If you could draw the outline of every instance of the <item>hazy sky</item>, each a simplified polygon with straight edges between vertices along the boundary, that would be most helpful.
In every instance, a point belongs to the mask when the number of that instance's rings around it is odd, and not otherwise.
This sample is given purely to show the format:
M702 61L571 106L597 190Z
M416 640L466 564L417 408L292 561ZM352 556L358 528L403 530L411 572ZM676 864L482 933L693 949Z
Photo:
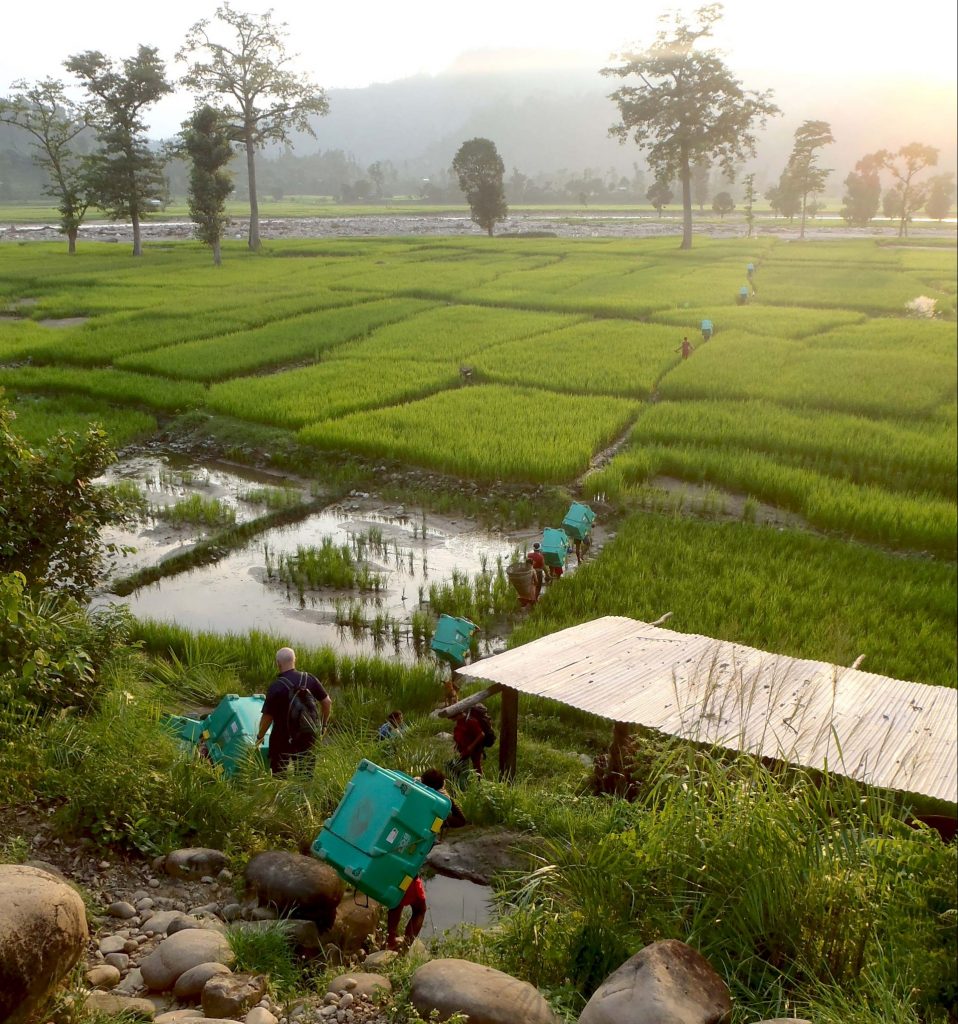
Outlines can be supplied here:
M533 58L539 66L551 62L599 67L630 42L652 40L657 13L672 5L690 11L700 5L630 0L482 0L481 4L450 0L361 0L357 3L275 0L274 11L290 28L291 49L301 55L299 65L325 88L358 87L421 73L434 74L449 68L467 51L512 49L546 51ZM775 86L777 78L806 72L818 81L835 76L900 76L903 90L956 82L958 22L955 0L870 0L728 0L713 44L725 52L730 67L751 87ZM0 19L0 91L16 78L67 77L60 64L68 54L95 48L117 57L130 55L140 43L158 46L176 75L181 69L171 63L188 27L200 17L212 17L217 3L206 0L168 0L154 5L127 0L6 0ZM152 114L153 130L160 135L174 132L190 106L187 97L165 99ZM258 13L269 4L235 0L234 8Z

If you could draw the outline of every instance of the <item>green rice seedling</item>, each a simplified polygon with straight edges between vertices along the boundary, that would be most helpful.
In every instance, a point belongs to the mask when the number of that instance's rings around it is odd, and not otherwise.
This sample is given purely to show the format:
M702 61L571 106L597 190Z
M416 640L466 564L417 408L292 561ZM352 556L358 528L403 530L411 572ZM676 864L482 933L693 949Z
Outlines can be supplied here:
M231 525L236 522L236 510L218 498L207 498L195 494L178 501L171 506L159 506L156 510L157 517L174 524L194 524L210 528Z
M220 334L216 336L121 357L115 362L119 366L188 379L209 381L242 375L252 370L291 363L308 358L319 359L318 355L353 338L362 337L379 326L402 320L429 306L417 300L390 300L362 303L278 320L245 332Z
M305 442L336 450L345 449L374 457L389 456L480 480L515 479L539 481L563 481L586 469L593 453L613 440L637 413L637 405L624 399L575 396L495 385L485 385L448 391L405 405L354 414L306 427L299 435ZM511 425L507 432L501 426L507 422Z
M712 320L715 335L726 330L742 331L778 338L798 338L816 335L842 325L860 323L865 320L865 314L846 310L774 306L755 304L743 306L733 305L733 296L729 301L716 306L659 310L650 315L652 322L673 325L689 336L695 345L699 345L701 322L706 319Z
M77 395L62 395L55 399L24 394L13 396L10 406L16 414L12 429L32 445L42 444L59 431L84 433L92 424L99 424L106 432L112 445L118 448L156 432L157 424L154 417L138 410L120 409L103 402Z
M717 336L660 381L660 394L667 399L766 399L788 405L893 418L931 415L932 411L954 394L955 360L928 352L878 350L828 349L798 341L784 341L731 331Z
M649 622L671 610L670 628L741 642L765 650L848 665L864 652L868 671L919 682L953 686L956 676L956 620L956 564L903 558L842 541L738 523L712 523L638 514L629 517L601 553L550 590L549 596L511 636L512 646L600 615L627 615Z
M221 413L286 427L296 428L355 410L414 399L459 383L458 369L452 364L415 362L411 360L391 362L388 373L371 363L341 359L321 363L317 365L256 378L241 378L212 385L208 394L207 405Z
M74 392L126 404L141 404L154 408L168 410L185 409L202 404L204 393L201 385L188 382L181 382L111 369L79 369L49 366L21 366L14 369L0 369L0 385L17 391L46 392Z
M473 357L473 365L483 378L509 384L535 386L578 394L607 394L647 398L657 379L676 361L674 333L667 328L623 320L604 319L587 321L555 331L487 348Z
M266 975L269 979L270 987L280 999L302 988L303 978L285 922L281 921L268 922L262 927L254 930L237 926L227 927L226 937L235 959L233 966L237 972Z
M427 310L406 320L383 327L364 340L351 343L338 350L337 357L382 361L413 359L445 361L471 359L476 353L493 345L516 338L529 338L574 322L575 318L527 311L468 305L447 305Z
M359 564L354 560L349 544L336 545L330 537L323 537L320 547L299 545L295 553L280 556L277 565L277 577L287 585L305 589L328 587L343 589L380 590L384 582L381 574L370 571L368 566Z
M745 458L760 453L845 480L878 485L888 490L932 492L940 496L953 496L958 488L958 454L955 449L953 430L932 421L882 421L859 416L784 407L768 401L732 401L660 402L649 407L636 424L629 439L633 447L660 446L701 447Z
M237 495L238 500L255 505L263 506L271 510L287 508L303 503L303 494L297 489L290 487L275 487L266 486L247 489Z

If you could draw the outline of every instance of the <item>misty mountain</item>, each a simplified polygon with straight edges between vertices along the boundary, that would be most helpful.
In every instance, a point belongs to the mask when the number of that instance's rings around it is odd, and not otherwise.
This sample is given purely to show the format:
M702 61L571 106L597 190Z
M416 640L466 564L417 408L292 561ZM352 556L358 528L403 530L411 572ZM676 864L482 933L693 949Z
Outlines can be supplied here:
M459 68L434 76L419 76L359 89L330 90L330 114L314 123L318 138L297 140L297 152L304 153L319 148L344 150L364 167L376 160L389 160L409 173L428 175L449 167L455 151L464 140L479 135L494 140L509 173L514 166L527 175L579 172L587 168L603 176L612 167L619 174L631 176L634 161L644 167L644 159L635 144L622 145L608 136L608 127L617 120L617 108L607 97L619 80L602 79L597 70L464 71ZM775 100L783 111L758 138L757 157L750 167L761 179L776 180L787 159L795 130L804 119L829 120L837 143L824 151L822 163L835 169L835 188L864 153L919 141L941 148L940 170L954 170L957 139L955 89L924 87L921 93L889 78L866 81L823 81L811 78L751 81L743 74L745 87L775 88Z

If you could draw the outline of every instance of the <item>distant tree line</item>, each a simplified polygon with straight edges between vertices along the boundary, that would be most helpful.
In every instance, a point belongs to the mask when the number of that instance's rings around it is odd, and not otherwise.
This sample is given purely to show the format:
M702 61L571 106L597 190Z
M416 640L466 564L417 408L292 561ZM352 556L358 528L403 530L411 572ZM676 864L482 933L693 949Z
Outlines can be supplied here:
M274 23L271 11L256 15L235 10L228 1L191 27L176 57L186 70L174 83L156 49L141 45L133 56L118 61L94 50L72 55L63 64L86 94L80 103L71 99L62 80L16 81L0 104L0 202L43 193L55 202L71 253L86 211L92 206L133 223L134 254L140 254L140 223L152 211L163 208L171 194L186 194L197 230L218 257L227 197L236 189L248 196L250 211L248 245L259 248L258 197L327 196L341 203L373 203L399 196L428 203L458 202L465 194L475 220L489 231L506 204L595 203L651 204L659 213L678 199L683 215L683 248L691 245L693 205L726 216L743 200L750 232L753 228L755 199L764 186L750 174L744 195L733 186L742 164L756 155L755 130L780 113L768 91L747 90L732 74L718 53L703 46L723 12L718 2L699 8L691 22L682 14L663 15L657 37L646 49L627 51L601 73L622 82L611 95L620 115L609 134L638 144L645 162L634 162L630 177L610 168L560 169L551 174L527 175L515 166L507 177L493 139L470 139L466 155L495 152L495 158L469 173L461 147L453 167L441 167L428 174L381 159L364 167L340 149L297 156L290 148L295 133L314 135L313 120L329 112L326 91L292 69L285 25ZM879 214L898 220L901 235L918 212L939 220L948 215L955 196L954 174L924 175L938 163L938 150L918 142L862 156L846 179L841 215L850 225L866 225ZM821 199L831 170L820 165L821 151L834 141L827 121L806 119L796 131L793 149L777 181L763 192L775 216L799 217L802 237L807 219L822 211ZM145 112L177 85L191 89L197 104L178 137L161 146L147 138ZM27 152L13 141L12 131L28 141Z

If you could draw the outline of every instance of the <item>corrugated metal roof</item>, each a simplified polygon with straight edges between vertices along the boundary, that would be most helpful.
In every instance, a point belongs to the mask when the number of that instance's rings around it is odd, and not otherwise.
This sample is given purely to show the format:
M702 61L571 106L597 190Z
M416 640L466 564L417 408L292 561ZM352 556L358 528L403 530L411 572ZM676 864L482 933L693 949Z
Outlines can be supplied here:
M549 698L611 720L639 724L679 737L836 772L875 786L918 793L958 804L958 690L915 683L822 662L798 659L700 635L679 633L625 617L604 617L563 630L459 670L459 675L502 684L521 692Z

